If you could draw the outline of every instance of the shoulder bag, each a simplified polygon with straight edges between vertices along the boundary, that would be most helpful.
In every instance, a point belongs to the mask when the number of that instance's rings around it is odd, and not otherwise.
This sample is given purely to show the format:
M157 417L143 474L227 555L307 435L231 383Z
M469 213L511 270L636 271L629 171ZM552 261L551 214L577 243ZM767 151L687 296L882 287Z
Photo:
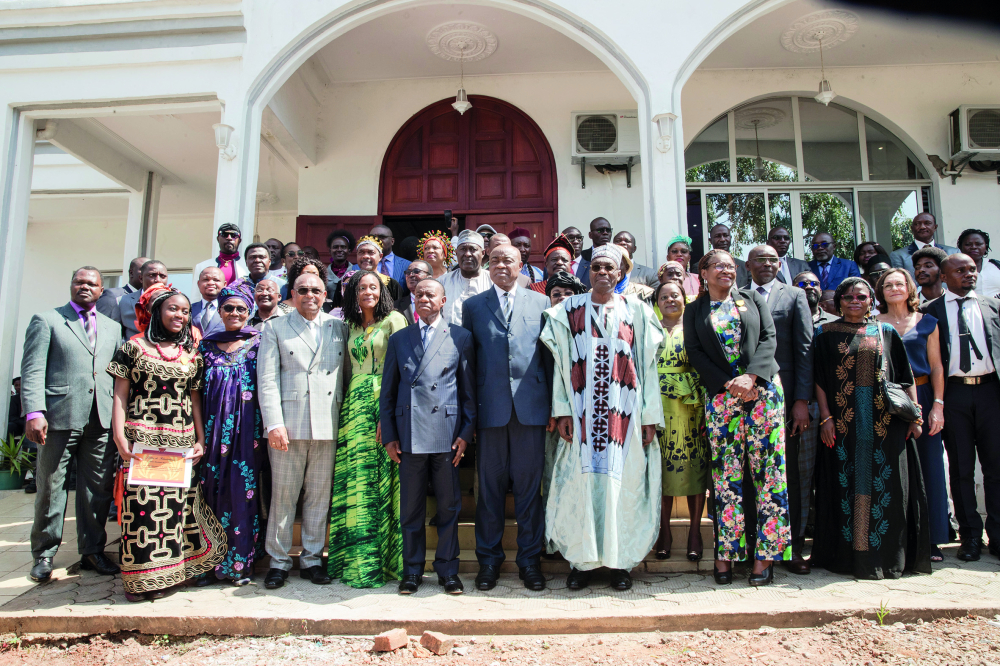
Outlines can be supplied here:
M882 348L882 367L884 379L882 388L887 410L891 415L911 423L919 420L922 414L921 408L912 401L900 384L889 380L886 341L883 333L882 322L876 322L878 326L879 336Z

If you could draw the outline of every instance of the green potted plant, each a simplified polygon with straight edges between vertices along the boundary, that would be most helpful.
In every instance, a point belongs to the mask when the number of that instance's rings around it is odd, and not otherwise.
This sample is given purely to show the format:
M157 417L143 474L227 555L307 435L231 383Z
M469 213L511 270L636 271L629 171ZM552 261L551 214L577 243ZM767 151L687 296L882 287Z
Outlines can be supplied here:
M22 447L25 437L10 436L5 439L0 438L0 490L21 489L27 471L34 469L34 453Z

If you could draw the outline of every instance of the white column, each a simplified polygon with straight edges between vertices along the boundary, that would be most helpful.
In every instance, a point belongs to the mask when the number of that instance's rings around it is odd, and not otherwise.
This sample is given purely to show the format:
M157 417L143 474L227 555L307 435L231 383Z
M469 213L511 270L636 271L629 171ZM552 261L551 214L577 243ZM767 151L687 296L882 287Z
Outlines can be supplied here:
M253 115L256 119L249 128L244 125L244 117L240 115L244 108L243 103L228 103L223 112L221 122L234 127L233 138L236 148L236 156L231 160L220 152L216 184L214 218L212 228L206 231L210 234L212 256L216 253L217 246L216 237L219 226L226 223L238 224L241 232L241 251L252 241L253 233L257 176L259 167L261 113L257 110ZM249 206L241 209L241 202L245 205L249 200Z
M0 380L8 388L14 375L13 360L17 342L16 335L26 239L35 138L34 121L4 104L5 112L3 147L0 156L0 243L0 346ZM10 400L1 400L0 405L0 431L5 434Z
M128 213L123 254L123 275L127 275L132 259L140 256L155 257L155 247L160 191L163 177L153 172L147 172L146 183L141 190L130 192Z

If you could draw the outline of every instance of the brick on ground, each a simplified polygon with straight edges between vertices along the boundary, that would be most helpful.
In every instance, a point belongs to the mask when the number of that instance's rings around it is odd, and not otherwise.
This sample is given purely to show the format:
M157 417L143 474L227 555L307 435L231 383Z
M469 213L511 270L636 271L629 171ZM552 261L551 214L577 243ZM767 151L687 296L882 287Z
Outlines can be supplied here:
M439 632L425 631L422 636L420 641L421 645L437 655L444 655L448 653L454 645L454 638Z
M384 632L374 637L374 644L372 650L376 652L390 652L405 646L408 644L408 636L404 628L395 628L394 629Z

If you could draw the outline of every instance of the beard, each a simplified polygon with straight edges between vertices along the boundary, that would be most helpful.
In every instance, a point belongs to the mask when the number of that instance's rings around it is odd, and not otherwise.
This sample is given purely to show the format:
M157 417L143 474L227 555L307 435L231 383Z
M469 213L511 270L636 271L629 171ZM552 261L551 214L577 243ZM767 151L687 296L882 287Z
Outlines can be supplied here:
M813 291L807 291L806 294L808 304L811 309L815 310L820 302L821 294Z

